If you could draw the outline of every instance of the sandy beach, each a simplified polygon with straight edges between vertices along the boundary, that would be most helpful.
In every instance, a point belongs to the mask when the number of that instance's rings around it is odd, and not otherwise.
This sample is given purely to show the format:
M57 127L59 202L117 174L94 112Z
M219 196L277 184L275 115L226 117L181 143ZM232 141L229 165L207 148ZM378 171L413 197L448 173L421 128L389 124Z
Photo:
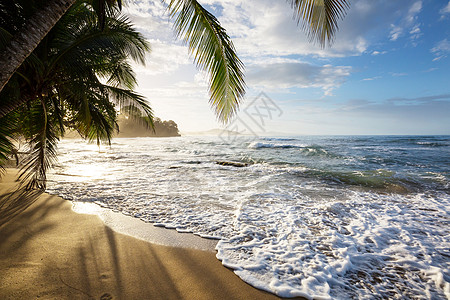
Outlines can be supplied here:
M18 184L15 180L16 170L8 169L6 174L0 181L0 270L0 299L279 299L276 296L256 289L240 280L232 271L224 267L215 257L215 252L157 245L115 232L107 226L96 215L78 214L71 210L72 203L61 198L44 193L32 193L24 194L21 190L17 191Z

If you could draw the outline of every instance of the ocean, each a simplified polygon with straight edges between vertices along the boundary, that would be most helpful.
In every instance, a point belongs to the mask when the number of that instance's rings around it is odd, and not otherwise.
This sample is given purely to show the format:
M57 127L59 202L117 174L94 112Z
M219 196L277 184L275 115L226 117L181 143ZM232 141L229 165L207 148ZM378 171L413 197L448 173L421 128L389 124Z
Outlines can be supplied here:
M210 136L186 136L170 138L115 138L110 146L98 147L80 140L62 140L59 146L59 162L49 175L48 192L76 202L89 202L154 224L219 240L216 248L218 259L249 284L284 297L303 296L308 298L339 299L450 299L450 136L302 136L290 137Z

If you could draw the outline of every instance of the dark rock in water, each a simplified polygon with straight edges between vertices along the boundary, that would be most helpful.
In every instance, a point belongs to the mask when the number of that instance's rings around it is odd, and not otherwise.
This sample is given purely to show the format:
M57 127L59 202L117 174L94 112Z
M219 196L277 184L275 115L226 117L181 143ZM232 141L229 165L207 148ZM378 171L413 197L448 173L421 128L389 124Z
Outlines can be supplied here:
M199 161L186 161L182 163L191 164L200 164L203 162Z
M217 164L224 166L242 167L245 167L249 165L246 163L233 162L225 161L216 161Z

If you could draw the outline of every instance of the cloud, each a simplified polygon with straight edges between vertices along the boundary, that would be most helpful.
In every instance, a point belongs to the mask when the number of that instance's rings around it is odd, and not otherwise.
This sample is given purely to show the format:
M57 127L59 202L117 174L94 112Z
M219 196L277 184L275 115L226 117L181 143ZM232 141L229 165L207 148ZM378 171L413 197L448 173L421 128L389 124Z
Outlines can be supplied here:
M434 61L437 61L447 56L446 54L450 52L450 42L446 39L444 39L442 40L436 44L437 45L430 50L435 56L436 57L432 60Z
M388 99L384 102L388 103L392 103L404 105L415 105L438 101L450 102L450 94L442 94L438 95L434 95L421 97L410 98L398 97Z
M404 35L405 32L408 32L412 40L418 39L421 36L420 23L417 22L418 16L422 9L422 1L415 1L409 8L403 17L399 18L396 23L391 23L391 30L389 34L390 41L395 41ZM401 3L404 5L407 3Z
M394 72L389 73L394 77L399 77L406 76L409 74L407 73L402 73Z
M185 131L200 131L217 127L221 124L217 122L214 112L209 103L209 94L207 89L201 79L194 78L192 81L187 80L183 81L179 80L172 82L168 81L156 83L152 81L148 82L142 82L138 91L149 99L151 106L156 116L166 120L173 119L179 126L180 130Z
M410 37L410 39L414 41L415 40L419 39L423 34L421 33L420 24L415 24L413 28L409 31Z
M347 131L353 134L450 134L450 120L447 113L450 109L450 94L444 94L442 95L433 95L424 97L410 98L393 98L378 102L373 102L361 99L357 100L351 100L337 106L335 110L328 112L328 121L335 121L334 128L338 128L337 133L341 133ZM341 128L338 127L337 124L341 124Z
M435 53L440 52L449 52L450 50L450 42L446 39L444 39L437 43L437 45L431 49L431 52Z
M260 65L254 65L249 68L246 75L248 84L257 87L261 87L265 89L279 89L302 88L319 88L323 90L325 96L331 95L333 90L345 82L346 78L350 75L351 67L347 66L337 66L327 65L319 66L303 62L288 62L284 63L275 63Z
M256 1L232 0L206 0L201 2L207 4L221 15L216 15L221 23L232 37L239 54L244 57L253 55L264 56L313 55L324 57L337 57L359 55L365 52L375 40L383 37L379 36L380 31L385 32L390 30L390 23L398 29L398 35L414 30L412 34L417 34L420 28L413 29L417 15L423 6L421 1L410 2L410 0L384 1L362 0L352 2L347 15L344 19L339 21L339 30L332 48L323 49L309 41L307 36L297 25L294 19L294 13L289 4L283 1L260 0Z
M146 57L146 66L133 65L133 69L139 74L151 75L166 74L177 71L181 66L185 65L192 64L192 60L189 59L188 49L180 41L176 39L173 32L172 25L166 12L164 5L161 1L137 1L129 1L124 8L124 13L129 17L133 24L144 36L150 43L152 51Z
M174 72L184 65L192 65L191 59L190 61L187 47L180 45L168 43L164 42L160 40L151 39L150 42L152 49L152 51L146 55L146 64L145 66L133 64L133 68L136 73L140 73L148 75L153 75L166 74Z
M439 69L437 68L430 68L428 69L422 72L424 72L425 73L432 72Z
M396 25L391 24L392 29L390 33L390 39L391 41L395 41L401 36L403 32L403 28L399 26L394 26Z
M339 21L339 27L333 47L323 49L318 45L311 42L294 19L294 12L288 3L281 1L262 0L256 1L232 0L205 0L201 3L215 14L232 39L236 47L238 54L246 64L255 57L278 57L296 55L312 55L322 57L340 57L360 55L366 52L372 43L378 43L382 37L380 32L391 31L391 39L397 39L408 32L413 39L417 39L421 34L420 24L416 22L418 13L422 10L422 1L399 0L395 1L384 0L380 3L372 0L359 0L352 3L347 15L344 19ZM181 42L175 42L172 26L163 3L159 1L140 1L136 0L128 3L126 10L132 21L149 40L159 42L158 47L174 44L180 46ZM374 51L372 55L383 54L386 52Z
M365 99L354 99L343 102L332 102L332 100L318 100L307 102L298 100L295 107L289 109L284 107L286 123L285 130L305 134L362 134L366 135L375 134L450 134L450 120L447 115L450 108L450 94L443 94L412 98L391 98L376 102Z
M445 14L450 13L450 0L447 5L443 8L440 10L440 14Z
M366 78L362 79L362 81L370 81L382 78L381 76L374 76L376 77Z
M169 41L173 40L173 34L172 25L169 21L169 19L162 1L127 1L127 4L123 10L133 23L146 38L153 39L157 39L165 41Z

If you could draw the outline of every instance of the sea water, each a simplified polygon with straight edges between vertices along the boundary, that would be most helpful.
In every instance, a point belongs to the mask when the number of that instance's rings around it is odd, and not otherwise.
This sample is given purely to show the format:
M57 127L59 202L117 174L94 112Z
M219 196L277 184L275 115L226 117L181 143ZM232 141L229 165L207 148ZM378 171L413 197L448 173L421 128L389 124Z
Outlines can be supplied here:
M302 296L312 299L450 299L450 136L377 136L273 137L245 138L233 143L222 137L186 137L173 138L147 138L115 139L110 147L92 145L80 140L62 140L59 149L59 163L49 175L48 191L73 201L90 202L154 224L217 239L217 258L249 284L284 297Z

